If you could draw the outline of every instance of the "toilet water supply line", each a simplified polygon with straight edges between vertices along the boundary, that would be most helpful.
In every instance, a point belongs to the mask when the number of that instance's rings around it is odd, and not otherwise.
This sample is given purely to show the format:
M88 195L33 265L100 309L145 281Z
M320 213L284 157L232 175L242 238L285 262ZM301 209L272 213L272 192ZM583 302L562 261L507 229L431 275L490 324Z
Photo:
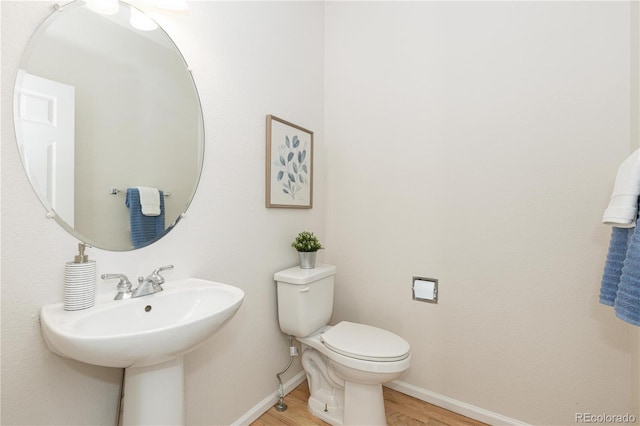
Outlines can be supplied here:
M290 367L292 365L293 357L298 355L298 351L297 347L293 345L293 336L289 336L289 351L290 357L287 365L284 370L276 374L279 384L279 389L278 393L279 397L279 401L275 407L277 411L284 411L287 409L287 405L284 402L284 390L281 375L285 373Z

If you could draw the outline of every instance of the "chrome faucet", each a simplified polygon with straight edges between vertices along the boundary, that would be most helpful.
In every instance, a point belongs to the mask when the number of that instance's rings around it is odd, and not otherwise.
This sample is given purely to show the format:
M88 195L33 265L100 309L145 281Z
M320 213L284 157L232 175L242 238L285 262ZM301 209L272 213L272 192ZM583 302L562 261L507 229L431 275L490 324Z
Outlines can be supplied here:
M141 297L144 296L162 291L163 289L161 285L166 281L159 273L165 270L172 269L175 267L172 265L166 265L168 266L161 267L154 270L151 275L147 276L146 278L140 277L138 278L139 283L138 287L134 290L131 296L133 298Z
M114 298L114 300L121 300L128 299L132 297L132 285L127 276L123 274L104 274L100 276L103 280L112 279L118 278L119 280L117 287L118 292Z

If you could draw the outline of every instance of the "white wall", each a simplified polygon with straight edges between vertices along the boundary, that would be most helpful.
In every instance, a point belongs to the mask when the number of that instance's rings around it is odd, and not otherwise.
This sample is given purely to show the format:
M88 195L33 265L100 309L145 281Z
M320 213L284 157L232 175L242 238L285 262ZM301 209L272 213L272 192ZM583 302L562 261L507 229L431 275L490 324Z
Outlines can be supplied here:
M166 278L193 276L229 283L244 289L247 298L233 320L206 344L185 359L187 424L229 424L278 388L275 375L288 361L287 339L278 330L273 272L297 263L296 253L289 245L299 230L308 229L324 236L323 215L325 200L325 156L323 126L323 7L321 3L252 3L192 2L189 15L160 16L161 22L177 43L193 71L203 104L206 141L204 171L196 199L176 230L154 245L134 252L119 253L90 249L89 256L98 261L98 273L123 272L134 278L148 273L157 266L172 263L177 267ZM95 367L60 358L45 349L36 316L41 305L62 300L63 264L73 256L77 242L44 216L45 212L30 188L18 156L12 124L12 89L20 56L33 30L52 10L51 3L2 1L2 326L2 424L114 424L121 370ZM264 204L265 116L272 113L316 132L314 209L310 210L265 209ZM100 291L114 291L113 283L99 283Z
M629 3L620 2L326 2L325 127L329 168L327 194L327 261L338 266L335 321L348 319L385 327L405 337L412 346L412 367L402 380L413 386L531 424L575 424L575 412L638 414L632 391L639 383L630 374L639 357L631 348L638 329L615 318L612 310L597 303L599 287L610 231L600 223L619 163L630 154L630 56ZM411 279L414 274L440 279L440 301L436 305L411 301Z

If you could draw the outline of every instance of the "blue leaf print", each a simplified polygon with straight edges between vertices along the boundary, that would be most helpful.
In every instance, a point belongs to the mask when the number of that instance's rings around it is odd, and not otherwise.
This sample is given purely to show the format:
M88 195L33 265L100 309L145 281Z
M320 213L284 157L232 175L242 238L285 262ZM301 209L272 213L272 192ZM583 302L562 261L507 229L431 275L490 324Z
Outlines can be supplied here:
M283 193L295 200L302 196L304 188L311 184L310 179L310 170L312 165L307 162L309 149L309 142L303 140L297 135L290 136L285 134L284 144L278 146L279 153L277 160L273 163L277 169L276 179Z

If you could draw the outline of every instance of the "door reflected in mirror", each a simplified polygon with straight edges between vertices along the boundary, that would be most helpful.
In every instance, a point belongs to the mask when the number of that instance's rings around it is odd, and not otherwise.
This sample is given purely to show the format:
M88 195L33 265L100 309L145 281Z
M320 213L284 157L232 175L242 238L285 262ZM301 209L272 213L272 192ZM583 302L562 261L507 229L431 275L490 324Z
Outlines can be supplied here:
M119 2L117 12L107 15L81 1L75 1L54 12L37 30L23 55L16 80L14 99L14 121L18 145L25 170L34 189L46 209L53 212L58 223L79 239L93 246L110 250L129 250L147 245L162 237L179 221L195 194L203 163L204 140L202 112L193 78L180 52L167 34L148 17L125 3ZM148 216L140 211L140 205L127 206L127 190L139 187L156 189L163 214ZM153 222L158 231L134 243L136 219Z

